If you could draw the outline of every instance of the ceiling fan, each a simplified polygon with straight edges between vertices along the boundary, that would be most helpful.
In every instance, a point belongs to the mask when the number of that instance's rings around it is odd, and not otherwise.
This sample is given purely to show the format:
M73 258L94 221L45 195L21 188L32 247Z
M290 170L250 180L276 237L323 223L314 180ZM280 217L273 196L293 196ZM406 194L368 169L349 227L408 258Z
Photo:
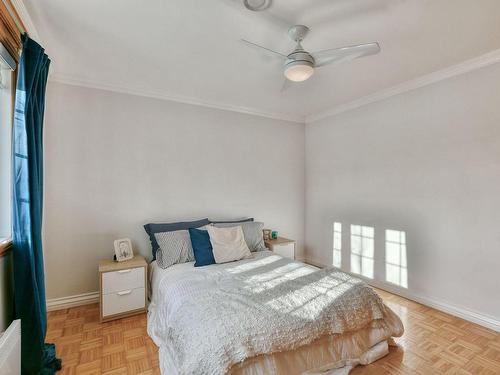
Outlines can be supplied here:
M324 50L313 53L309 53L300 45L309 32L309 27L302 25L294 25L288 30L288 34L291 39L297 43L295 49L287 55L281 53L241 38L241 41L252 47L256 47L266 52L283 60L283 68L286 79L285 84L289 81L298 82L307 81L314 73L316 68L335 63L349 61L361 57L376 54L380 52L380 47L377 42Z

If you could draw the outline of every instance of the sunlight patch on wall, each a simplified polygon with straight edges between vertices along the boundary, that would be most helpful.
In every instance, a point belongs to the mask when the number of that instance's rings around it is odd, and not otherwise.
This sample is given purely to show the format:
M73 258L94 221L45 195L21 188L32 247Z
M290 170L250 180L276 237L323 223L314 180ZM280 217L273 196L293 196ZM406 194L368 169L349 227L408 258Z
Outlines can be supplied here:
M351 225L351 272L373 279L374 275L374 228L372 227L357 225Z
M333 225L333 266L338 267L336 268L341 268L342 258L341 250L342 244L342 224L336 221Z
M407 260L406 237L405 231L390 230L386 230L385 234L386 262L386 281L408 289Z

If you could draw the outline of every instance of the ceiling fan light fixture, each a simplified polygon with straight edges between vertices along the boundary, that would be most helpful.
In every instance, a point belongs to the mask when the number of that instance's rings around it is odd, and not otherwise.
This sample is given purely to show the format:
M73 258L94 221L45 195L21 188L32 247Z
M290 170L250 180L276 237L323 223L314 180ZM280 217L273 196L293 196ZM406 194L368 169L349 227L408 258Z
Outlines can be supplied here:
M313 64L307 61L296 61L290 63L286 65L284 72L285 77L289 80L295 82L301 82L305 81L311 77L314 73L314 68Z
M378 42L374 42L343 47L321 50L312 54L303 48L302 42L309 32L309 28L304 25L295 25L290 28L288 33L290 38L296 42L296 46L294 50L287 55L274 50L243 39L241 40L251 47L256 47L278 58L283 62L282 71L286 78L285 83L281 91L283 91L289 86L289 82L302 82L308 80L314 73L316 69L331 64L349 61L362 57L376 54L380 52L380 46ZM257 1L256 5L261 5L267 0L243 0L246 5L250 1Z

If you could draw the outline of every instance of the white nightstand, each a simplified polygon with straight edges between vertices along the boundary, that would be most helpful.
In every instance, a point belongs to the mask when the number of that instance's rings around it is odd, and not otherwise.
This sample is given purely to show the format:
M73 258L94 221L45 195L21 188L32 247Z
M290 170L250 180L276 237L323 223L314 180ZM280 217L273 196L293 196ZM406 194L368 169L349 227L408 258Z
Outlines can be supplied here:
M291 259L295 259L295 241L286 238L278 237L277 239L265 240L265 246L272 251L281 256L286 257Z
M129 261L119 262L107 259L99 261L100 299L100 320L103 322L132 315L146 311L147 307L147 261L141 256L136 256Z

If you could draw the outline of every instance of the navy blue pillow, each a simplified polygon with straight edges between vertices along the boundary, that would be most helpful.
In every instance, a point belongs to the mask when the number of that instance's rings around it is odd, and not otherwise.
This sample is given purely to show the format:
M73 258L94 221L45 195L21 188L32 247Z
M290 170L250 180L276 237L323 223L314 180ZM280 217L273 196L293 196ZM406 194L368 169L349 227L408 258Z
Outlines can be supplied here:
M225 224L236 223L253 222L254 220L254 218L249 218L245 219L236 220L220 221L216 221L210 220L211 223L216 224Z
M181 230L187 230L191 228L198 228L210 224L209 218L205 218L200 220L188 222L161 223L156 224L154 223L150 223L143 226L145 230L149 236L152 248L153 260L157 259L156 258L156 253L159 248L159 244L157 242L155 237L155 233L167 232Z
M214 264L216 263L214 258L212 245L211 244L209 235L207 231L191 228L190 227L189 232L190 236L195 259L194 267L198 267L203 266Z

